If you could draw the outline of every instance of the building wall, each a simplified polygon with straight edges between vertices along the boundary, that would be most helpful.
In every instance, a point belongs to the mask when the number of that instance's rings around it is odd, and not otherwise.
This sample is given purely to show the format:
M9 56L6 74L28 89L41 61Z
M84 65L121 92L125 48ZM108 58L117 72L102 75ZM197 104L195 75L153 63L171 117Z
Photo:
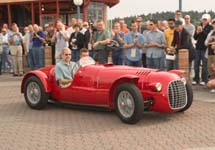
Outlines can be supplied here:
M36 23L42 25L46 23L50 22L60 17L63 21L65 24L69 25L69 23L72 17L76 17L76 7L73 3L72 0L63 0L65 1L57 0L0 0L0 13L5 15L3 16L0 15L0 24L7 22L10 25L13 21L21 25L19 26L24 26L29 24L32 23ZM103 20L107 20L107 8L108 6L112 6L119 0L84 0L84 2L82 6L81 5L82 18L86 21L91 21L93 22L99 19ZM46 8L47 4L50 9L54 10L52 11L44 11L49 9ZM67 8L66 12L62 7L67 7Z

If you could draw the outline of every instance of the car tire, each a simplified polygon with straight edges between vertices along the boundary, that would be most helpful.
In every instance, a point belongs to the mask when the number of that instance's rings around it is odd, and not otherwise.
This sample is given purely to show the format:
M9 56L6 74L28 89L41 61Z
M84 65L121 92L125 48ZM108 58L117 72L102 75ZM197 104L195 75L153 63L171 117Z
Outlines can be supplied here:
M187 110L191 107L193 100L193 92L192 87L190 82L187 82L186 86L187 96L187 103L185 107L181 110L179 111L182 112L183 112Z
M24 95L26 103L32 108L35 109L42 109L47 105L49 94L45 92L44 88L40 80L35 76L30 76L32 77L29 77L26 81L24 85Z
M115 100L115 110L122 122L130 124L134 124L138 122L141 119L143 111L144 111L144 104L143 97L139 89L136 85L130 83L126 83L119 86L116 91Z

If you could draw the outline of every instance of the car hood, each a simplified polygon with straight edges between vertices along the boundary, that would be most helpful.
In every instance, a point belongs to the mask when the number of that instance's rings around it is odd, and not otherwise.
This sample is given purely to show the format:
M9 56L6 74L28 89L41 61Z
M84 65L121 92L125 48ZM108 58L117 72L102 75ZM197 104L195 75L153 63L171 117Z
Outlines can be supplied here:
M110 64L105 64L107 65L102 65L105 67L102 69L107 70L113 72L122 72L130 74L131 72L131 74L139 76L140 75L147 75L152 72L157 72L160 70L156 69L145 68L139 67L123 66L118 66Z

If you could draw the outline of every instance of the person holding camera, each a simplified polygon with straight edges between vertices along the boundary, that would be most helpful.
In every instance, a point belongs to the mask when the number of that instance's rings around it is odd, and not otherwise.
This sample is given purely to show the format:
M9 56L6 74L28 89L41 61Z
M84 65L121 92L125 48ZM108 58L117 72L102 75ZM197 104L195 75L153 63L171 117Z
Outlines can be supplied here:
M44 49L43 44L45 41L45 34L41 31L39 26L36 24L34 24L33 27L34 31L32 36L31 39L33 46L32 44L33 54L33 69L37 69L43 67L44 67Z
M208 35L205 41L205 45L207 46L207 50L206 51L205 56L208 60L208 77L209 75L210 79L214 79L215 77L214 65L215 57L215 18L212 22L213 30L211 30L211 31Z
M23 74L23 61L22 57L23 55L23 51L22 47L23 41L22 33L19 32L19 29L16 23L13 23L12 26L12 31L9 35L9 39L10 51L12 58L14 72L13 76L22 76Z
M120 25L117 21L114 25L113 31L112 35L111 40L115 41L116 43L114 50L112 52L112 60L113 64L118 65L122 65L123 63L123 56L124 58L123 51L123 46L124 42L123 37L124 39L124 33L122 32L121 31Z
M56 63L60 61L61 59L61 55L62 51L64 48L69 46L69 42L68 44L69 39L69 35L67 31L66 32L65 27L63 23L59 21L58 23L57 21L56 29L51 41L54 42L55 42L55 61Z
M75 32L72 33L69 40L69 47L72 51L72 60L75 62L79 60L80 58L80 51L84 46L84 33L83 35L80 31L80 26L77 24L73 26L73 27L75 31Z
M208 79L207 62L207 58L205 58L205 53L207 48L205 44L204 43L207 37L207 36L212 29L212 27L210 24L210 20L211 18L209 14L203 14L202 18L201 19L201 25L196 27L196 31L194 35L194 39L196 40L196 50L195 62L194 66L195 76L194 76L192 84L195 85L199 83L204 86L205 85L206 85ZM201 78L200 77L200 71L201 61L202 63Z

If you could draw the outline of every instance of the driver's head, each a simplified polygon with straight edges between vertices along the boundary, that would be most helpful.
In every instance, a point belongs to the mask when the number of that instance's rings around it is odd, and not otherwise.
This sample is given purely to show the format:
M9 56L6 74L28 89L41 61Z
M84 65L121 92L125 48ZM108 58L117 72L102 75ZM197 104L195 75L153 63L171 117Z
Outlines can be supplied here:
M85 48L82 48L80 51L80 58L87 57L89 57L89 50Z
M71 60L71 50L68 48L64 48L62 51L62 52L61 56L64 62L69 63Z

